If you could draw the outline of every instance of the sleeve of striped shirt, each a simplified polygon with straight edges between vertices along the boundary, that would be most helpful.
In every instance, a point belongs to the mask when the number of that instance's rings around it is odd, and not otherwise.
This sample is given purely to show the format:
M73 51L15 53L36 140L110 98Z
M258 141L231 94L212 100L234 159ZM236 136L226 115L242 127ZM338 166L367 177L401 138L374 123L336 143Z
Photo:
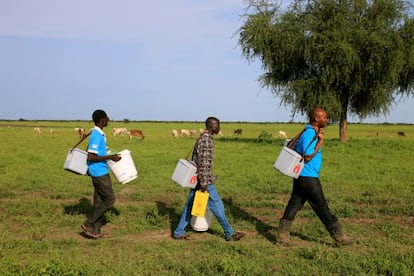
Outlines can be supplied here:
M210 135L203 135L200 140L198 144L198 177L201 183L203 184L207 184L211 182L212 172L212 168L214 148L214 141L212 136Z

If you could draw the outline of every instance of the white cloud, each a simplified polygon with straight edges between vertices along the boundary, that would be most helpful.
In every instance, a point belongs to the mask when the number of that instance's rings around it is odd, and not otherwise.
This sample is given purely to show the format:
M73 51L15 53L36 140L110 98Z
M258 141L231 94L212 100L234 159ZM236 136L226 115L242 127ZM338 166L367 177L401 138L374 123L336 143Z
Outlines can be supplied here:
M187 1L167 0L163 1L109 0L73 0L67 1L45 0L2 0L0 4L0 35L7 36L40 36L52 38L79 39L105 39L114 40L125 39L129 40L142 39L163 39L168 40L195 39L211 34L222 33L227 28L223 29L223 25L237 26L233 19L229 20L217 20L217 16L226 11L242 10L244 6L243 1L236 0L228 1Z

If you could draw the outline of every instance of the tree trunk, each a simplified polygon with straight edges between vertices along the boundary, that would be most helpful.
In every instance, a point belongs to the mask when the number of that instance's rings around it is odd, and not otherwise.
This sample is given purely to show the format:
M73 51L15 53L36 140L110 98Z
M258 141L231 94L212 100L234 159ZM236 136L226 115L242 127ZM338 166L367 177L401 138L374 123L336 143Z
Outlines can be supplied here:
M345 111L341 113L340 118L339 135L341 143L342 142L346 142L347 140L347 115L346 111Z

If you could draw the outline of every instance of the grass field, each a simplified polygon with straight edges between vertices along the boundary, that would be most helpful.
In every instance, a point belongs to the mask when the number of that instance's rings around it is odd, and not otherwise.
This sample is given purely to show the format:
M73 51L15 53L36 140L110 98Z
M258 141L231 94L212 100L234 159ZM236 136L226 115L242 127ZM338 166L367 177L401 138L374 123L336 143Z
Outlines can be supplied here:
M275 245L278 222L291 191L291 180L273 169L273 164L284 142L274 137L279 130L285 130L290 138L302 129L303 124L247 123L222 123L223 137L216 137L214 172L219 176L217 188L224 201L227 215L234 229L248 234L239 242L225 242L219 223L214 219L208 232L201 233L189 231L192 241L176 241L171 238L171 232L178 222L188 191L173 182L171 176L178 159L186 156L193 146L196 137L174 139L170 134L172 129L198 129L204 126L199 122L112 122L104 129L108 137L108 146L115 150L130 149L139 173L138 179L121 186L112 175L117 199L114 209L108 214L110 222L102 230L110 236L99 240L92 240L82 237L80 227L91 207L93 189L89 177L76 175L61 169L67 152L78 140L74 127L92 128L92 122L24 121L0 121L0 264L0 275L412 275L414 264L412 253L414 249L414 125L379 125L348 124L348 143L339 143L337 125L326 128L326 139L323 147L324 159L321 181L332 212L338 217L347 233L359 239L359 243L344 247L335 246L329 235L308 205L299 213L293 225L292 238L299 245L291 249ZM146 140L130 139L126 136L112 136L111 127L124 127L143 130ZM243 134L237 137L232 134L235 128L243 128ZM35 135L33 127L40 127L43 133ZM397 131L405 131L406 137L397 136ZM78 147L85 148L86 142Z

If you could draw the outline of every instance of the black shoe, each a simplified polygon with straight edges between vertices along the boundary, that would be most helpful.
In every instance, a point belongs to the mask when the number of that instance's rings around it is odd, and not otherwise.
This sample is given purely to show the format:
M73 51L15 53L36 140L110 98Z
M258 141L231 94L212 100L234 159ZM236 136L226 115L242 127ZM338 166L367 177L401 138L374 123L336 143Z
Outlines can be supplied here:
M190 238L187 234L183 234L183 235L175 237L174 235L173 238L173 239L178 240L190 240Z
M241 232L235 232L230 238L226 238L226 241L235 240L233 241L238 241L243 238L246 234Z

